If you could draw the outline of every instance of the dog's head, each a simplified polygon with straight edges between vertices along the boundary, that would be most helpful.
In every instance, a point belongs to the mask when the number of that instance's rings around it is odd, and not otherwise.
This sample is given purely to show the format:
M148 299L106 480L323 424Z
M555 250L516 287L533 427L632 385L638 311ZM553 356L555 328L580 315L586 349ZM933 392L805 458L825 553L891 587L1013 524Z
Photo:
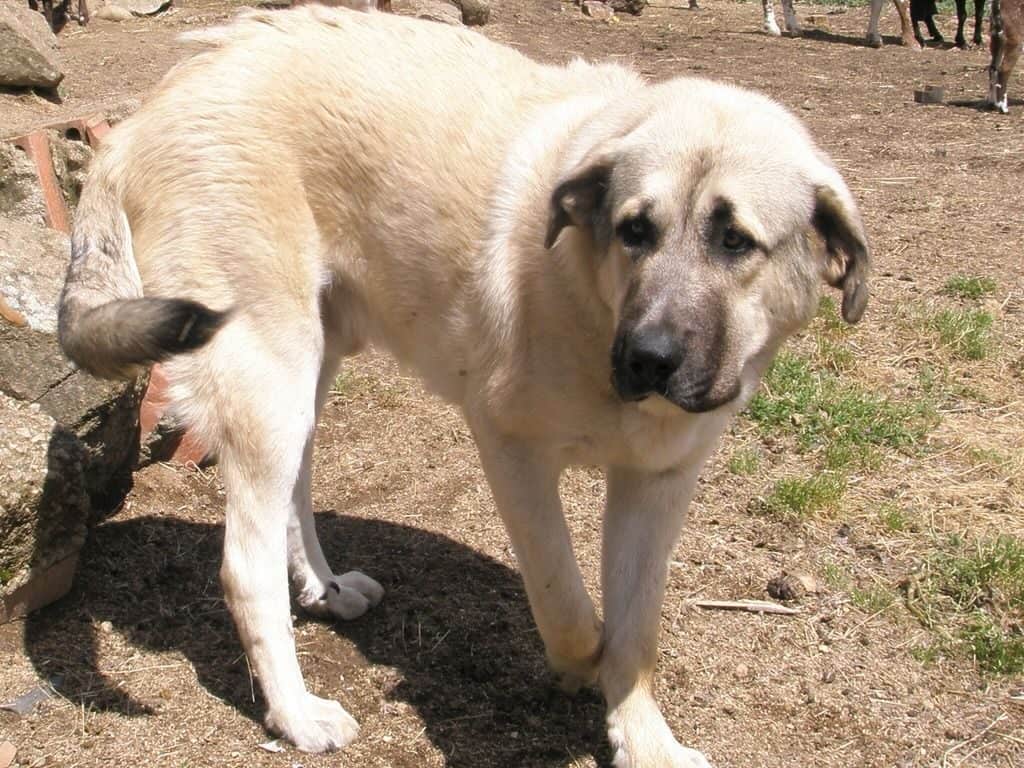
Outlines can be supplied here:
M764 96L699 80L677 80L651 87L637 103L614 108L577 132L566 171L552 193L546 245L573 237L566 246L592 260L600 295L614 317L615 333L611 356L614 388L625 401L658 395L689 412L707 411L752 395L760 375L784 339L809 321L816 309L822 281L842 290L842 317L854 323L863 315L868 295L868 245L856 206L843 180L792 115Z

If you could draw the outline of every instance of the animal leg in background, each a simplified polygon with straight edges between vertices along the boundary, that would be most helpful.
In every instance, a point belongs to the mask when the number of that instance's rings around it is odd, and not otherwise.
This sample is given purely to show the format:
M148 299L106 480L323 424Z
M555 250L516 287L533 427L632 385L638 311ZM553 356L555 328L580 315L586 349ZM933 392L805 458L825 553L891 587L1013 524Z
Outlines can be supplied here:
M925 42L919 28L919 23L923 21L925 23L932 41L941 43L944 39L934 23L934 16L937 12L935 0L910 0L910 11L914 37L919 45L924 46Z
M1024 3L1019 0L993 0L992 9L991 50L991 62L988 69L989 75L989 87L988 104L1002 113L1008 113L1008 81L1019 58L1024 40Z

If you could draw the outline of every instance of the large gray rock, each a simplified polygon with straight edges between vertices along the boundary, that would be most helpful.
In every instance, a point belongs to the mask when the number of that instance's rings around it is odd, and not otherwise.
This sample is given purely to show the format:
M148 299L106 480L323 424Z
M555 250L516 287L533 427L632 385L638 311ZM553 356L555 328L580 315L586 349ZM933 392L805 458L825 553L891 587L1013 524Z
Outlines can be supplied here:
M461 11L463 23L470 26L483 25L487 23L490 17L491 8L490 5L490 0L452 0Z
M95 152L85 141L65 138L60 132L50 130L48 134L52 161L55 173L66 203L70 210L77 206L87 174L87 170Z
M394 12L403 15L408 15L427 20L440 22L458 26L462 26L462 18L460 10L450 3L439 0L393 0L392 7Z
M10 143L0 141L0 216L4 215L44 226L46 219L45 202L39 185L34 164L24 151Z
M57 327L56 307L65 275L70 249L68 237L64 233L42 226L0 214L0 295L8 306L22 314L31 329L55 334Z
M38 403L42 410L80 439L84 447L86 491L93 501L97 514L105 512L130 485L131 475L138 454L139 438L138 413L145 386L145 378L126 383L99 380L77 370L63 357L55 336L28 328L19 328L0 321L0 392L25 401Z
M30 9L26 3L9 0L0 0L0 85L20 87L37 87L54 88L62 81L63 75L56 55L57 41L42 15Z
M22 615L61 596L69 588L80 548L85 538L90 511L90 504L84 480L85 452L73 434L59 425L38 406L18 402L0 394L0 622Z

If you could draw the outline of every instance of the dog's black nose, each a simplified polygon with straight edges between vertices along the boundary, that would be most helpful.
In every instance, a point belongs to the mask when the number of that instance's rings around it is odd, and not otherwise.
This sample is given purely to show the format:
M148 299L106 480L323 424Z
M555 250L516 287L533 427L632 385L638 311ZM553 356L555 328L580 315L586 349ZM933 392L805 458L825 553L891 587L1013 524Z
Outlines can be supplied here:
M666 394L670 377L679 369L685 356L685 347L675 336L659 328L654 327L626 334L621 337L613 355L613 367L616 386L621 396L627 399L638 399L652 393Z

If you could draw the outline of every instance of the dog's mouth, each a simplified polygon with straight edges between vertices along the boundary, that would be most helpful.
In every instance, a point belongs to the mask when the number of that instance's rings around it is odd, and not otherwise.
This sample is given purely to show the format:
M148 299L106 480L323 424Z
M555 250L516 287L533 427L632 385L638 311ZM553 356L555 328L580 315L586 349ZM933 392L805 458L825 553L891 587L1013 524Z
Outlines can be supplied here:
M641 394L628 394L618 393L622 402L637 403L649 400L653 397L658 397L664 401L670 403L685 412L695 414L704 413L716 410L732 402L739 394L739 385L726 396L691 395L679 396L673 396L663 393L648 392Z
M636 403L657 397L688 413L703 413L713 411L730 403L740 396L742 387L738 381L722 393L714 393L715 386L714 376L695 377L678 382L669 382L663 388L643 387L636 387L629 377L621 375L613 366L612 377L612 385L621 401L627 403Z
M620 399L627 403L644 401L652 397L657 397L689 413L701 413L715 410L737 398L742 390L739 380L723 388L718 371L707 365L701 365L697 359L690 366L669 354L647 353L640 357L620 335L611 351L611 383Z

